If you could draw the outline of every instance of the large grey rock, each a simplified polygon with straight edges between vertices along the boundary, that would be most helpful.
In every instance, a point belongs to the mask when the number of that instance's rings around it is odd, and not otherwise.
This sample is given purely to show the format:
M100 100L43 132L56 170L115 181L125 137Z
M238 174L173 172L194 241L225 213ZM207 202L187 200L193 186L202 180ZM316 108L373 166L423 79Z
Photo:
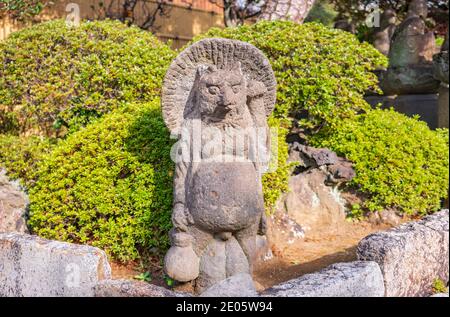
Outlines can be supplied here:
M140 281L136 281L123 279L113 280L109 279L100 281L95 285L94 290L94 296L97 297L187 297L192 296L188 293L181 293L172 291L156 285Z
M272 287L263 292L262 296L273 297L382 297L384 294L383 278L379 267L377 263L368 261L366 262L356 261L354 262L334 264L316 273L307 274L300 277Z
M212 286L203 292L199 297L253 297L258 296L252 278L249 274L243 273L239 273L228 278Z
M29 296L33 297L48 296L94 296L93 288L99 280L111 278L111 270L105 253L100 249L93 247L43 239L35 236L12 233L0 233L0 296Z
M306 235L310 232L318 230L337 231L345 222L345 210L344 201L340 198L339 191L334 187L326 186L327 173L319 169L312 169L312 170L296 175L290 177L289 182L290 191L286 194L280 204L279 213L284 213L298 224L304 230Z
M357 248L358 259L377 262L382 269L386 291L386 296L429 296L432 292L432 283L437 278L448 282L449 274L449 214L447 209L424 218L420 221L407 223L388 231L374 233L361 240Z
M29 202L28 197L17 182L10 181L6 175L5 170L0 169L0 232L11 232L28 233L28 231L25 220L26 210Z

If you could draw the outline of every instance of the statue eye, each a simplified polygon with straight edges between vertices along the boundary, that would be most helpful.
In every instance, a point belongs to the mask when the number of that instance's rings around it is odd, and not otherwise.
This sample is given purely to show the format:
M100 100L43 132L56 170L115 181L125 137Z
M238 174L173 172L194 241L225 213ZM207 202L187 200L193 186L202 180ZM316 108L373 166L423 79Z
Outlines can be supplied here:
M240 84L235 84L237 85L233 85L232 88L232 89L234 93L238 93L240 89Z
M208 90L210 94L215 95L219 94L220 92L220 91L219 87L215 86L209 86Z

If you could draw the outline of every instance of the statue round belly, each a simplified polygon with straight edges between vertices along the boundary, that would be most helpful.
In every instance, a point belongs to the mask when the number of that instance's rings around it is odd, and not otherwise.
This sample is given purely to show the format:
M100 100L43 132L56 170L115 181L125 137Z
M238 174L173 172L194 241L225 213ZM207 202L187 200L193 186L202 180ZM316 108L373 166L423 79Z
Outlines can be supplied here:
M196 225L206 230L214 232L221 232L226 231L231 232L241 230L255 224L260 218L264 208L263 196L261 186L258 182L256 170L253 163L247 162L220 163L214 162L208 163L204 162L199 164L190 181L188 192L187 206L194 220Z

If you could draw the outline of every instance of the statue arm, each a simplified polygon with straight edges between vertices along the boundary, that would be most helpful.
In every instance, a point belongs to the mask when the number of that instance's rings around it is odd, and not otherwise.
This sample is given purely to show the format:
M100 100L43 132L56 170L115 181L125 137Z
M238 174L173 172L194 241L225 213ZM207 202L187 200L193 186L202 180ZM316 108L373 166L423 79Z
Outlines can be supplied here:
M172 222L175 228L183 232L187 231L187 227L192 223L192 219L186 206L185 195L186 197L185 187L185 183L188 172L188 163L183 161L177 163L175 167L174 188L173 210L172 213Z

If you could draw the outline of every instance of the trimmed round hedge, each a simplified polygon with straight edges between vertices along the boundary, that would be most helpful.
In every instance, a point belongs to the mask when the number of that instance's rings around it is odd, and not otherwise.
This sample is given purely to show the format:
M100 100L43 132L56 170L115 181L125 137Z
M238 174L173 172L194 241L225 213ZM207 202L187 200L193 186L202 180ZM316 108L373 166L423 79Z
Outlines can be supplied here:
M167 246L168 240L167 233L171 226L170 217L172 198L172 178L173 164L170 158L172 141L162 119L158 98L153 102L142 104L130 104L109 114L72 134L58 144L53 151L42 160L36 173L38 181L29 189L30 199L30 218L28 223L34 233L46 238L81 243L86 243L102 248L115 258L124 261L136 259L139 255L140 248L156 247L163 249Z
M275 116L281 118L286 118L294 113L297 117L302 117L301 123L304 127L316 130L324 125L334 126L339 123L342 119L354 116L361 111L370 109L370 105L363 98L365 93L369 90L381 92L377 86L378 79L372 71L379 66L387 66L387 59L371 45L367 43L360 43L355 36L347 32L329 28L317 23L306 23L302 25L286 21L261 21L252 25L224 29L212 28L206 33L194 39L194 41L209 37L221 37L244 41L252 44L264 52L270 61L278 82L277 101Z
M56 136L76 130L91 120L119 107L121 102L150 101L160 94L162 79L168 66L175 55L173 51L150 33L135 27L129 27L117 21L104 21L84 22L78 27L68 27L63 19L39 24L12 34L4 41L0 43L0 133L21 134L37 134L49 136Z
M327 129L310 139L314 146L330 148L354 162L356 174L350 185L368 196L363 206L370 211L376 211L390 207L411 215L426 214L440 209L442 199L448 198L449 174L448 129L430 130L426 123L415 118L410 118L391 109L386 110L376 109L360 115L353 119L345 119L333 129Z

